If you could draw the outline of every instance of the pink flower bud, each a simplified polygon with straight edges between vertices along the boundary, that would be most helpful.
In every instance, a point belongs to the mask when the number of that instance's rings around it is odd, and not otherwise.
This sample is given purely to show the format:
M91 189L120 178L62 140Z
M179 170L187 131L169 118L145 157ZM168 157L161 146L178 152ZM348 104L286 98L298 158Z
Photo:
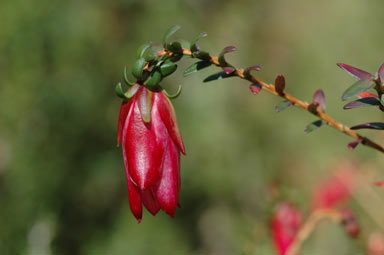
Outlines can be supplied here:
M290 204L286 202L280 204L276 207L274 215L271 222L271 227L273 238L274 243L279 255L285 255L295 238L300 226L302 221L302 217L300 211Z
M140 223L142 216L142 204L146 207L148 211L154 215L161 209L174 218L175 211L178 204L178 196L180 189L180 152L185 153L184 145L178 127L174 110L170 101L161 91L152 91L141 85L136 84L133 86L140 86L136 93L128 102L123 102L121 107L118 125L118 137L117 139L118 147L122 141L122 147L127 181L129 202L131 211Z

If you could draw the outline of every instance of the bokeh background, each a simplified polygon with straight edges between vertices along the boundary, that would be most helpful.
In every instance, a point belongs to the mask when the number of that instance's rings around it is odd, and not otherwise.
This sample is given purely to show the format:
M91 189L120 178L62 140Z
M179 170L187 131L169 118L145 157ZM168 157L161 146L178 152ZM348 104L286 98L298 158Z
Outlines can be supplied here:
M115 96L114 87L121 78L124 65L130 66L135 60L136 49L145 41L161 41L163 33L172 25L179 24L182 28L174 37L189 40L204 30L209 35L199 43L201 47L216 56L227 45L235 45L239 50L227 56L230 62L240 67L258 64L264 68L258 74L261 79L272 83L276 74L284 74L287 81L287 91L309 102L315 89L322 88L326 95L328 113L347 125L383 120L380 113L372 109L342 110L341 94L354 80L334 64L341 61L375 73L384 58L383 43L384 5L383 0L326 0L320 1L286 0L164 0L160 1L136 0L66 0L0 0L0 254L153 254L194 254L198 255L255 254L266 255L275 254L270 236L269 223L274 205L278 199L286 199L295 204L307 215L310 209L311 192L317 181L327 175L341 159L353 162L368 181L380 180L383 176L383 155L361 145L351 152L345 147L352 139L326 127L307 135L303 131L305 126L316 118L298 109L291 108L276 114L272 108L281 100L264 92L256 96L250 94L247 82L234 78L202 84L204 77L218 70L212 67L183 79L182 72L193 60L187 60L179 65L179 71L162 82L172 92L182 83L183 93L174 102L188 155L182 158L182 174L181 207L173 219L161 212L155 217L145 212L142 223L138 225L129 210L121 149L116 147L116 131L120 100ZM367 184L370 194L375 195L374 206L362 206L361 201L353 199L349 204L357 212L362 228L362 236L355 241L348 238L340 226L324 222L305 244L304 254L364 254L365 240L371 232L381 230L376 216L382 214L384 191ZM363 132L380 141L384 141L378 132Z

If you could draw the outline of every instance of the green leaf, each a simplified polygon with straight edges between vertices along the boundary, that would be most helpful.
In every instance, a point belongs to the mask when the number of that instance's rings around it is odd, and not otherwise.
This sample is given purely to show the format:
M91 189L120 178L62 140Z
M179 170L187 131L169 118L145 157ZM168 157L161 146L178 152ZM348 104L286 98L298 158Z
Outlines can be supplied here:
M173 73L177 69L177 65L174 63L169 59L167 59L160 67L160 72L163 77L167 76Z
M307 125L304 131L306 132L304 133L309 133L314 131L316 130L325 124L326 123L322 120L319 120L315 121Z
M192 40L190 50L193 52L199 51L200 49L196 44L199 40L207 36L207 33L205 32L203 32L198 35Z
M228 74L225 72L219 72L209 76L203 80L203 82L207 82L216 80L232 77L236 75L233 73Z
M374 84L372 80L369 79L367 80L359 80L350 87L344 92L342 96L342 100L346 100L355 96L356 96L361 93L366 91L371 88L374 87L375 83Z
M170 44L168 44L166 48L170 51L176 54L182 54L182 47L180 42L174 42Z
M291 101L287 100L285 100L281 102L275 106L275 112L279 112L287 108L292 105L293 105Z
M180 26L176 25L177 26L174 26L168 29L164 35L163 38L162 42L163 42L164 47L166 47L167 41L176 31L180 29Z
M188 67L184 72L184 76L186 76L190 74L194 73L200 70L210 66L213 63L206 61L201 61L197 62Z
M140 87L140 85L136 84L134 85L133 86L129 88L127 92L125 92L125 97L128 99L132 98L136 93Z
M144 56L145 61L150 62L154 60L157 56L157 55L156 51L152 48L149 48L145 51Z
M135 84L135 82L130 82L128 79L127 72L127 68L128 67L124 66L123 77L124 82L128 85L131 86Z
M125 99L127 99L124 92L122 88L122 84L120 82L116 85L115 90L115 92L118 97Z
M208 61L210 60L210 56L208 52L202 51L199 51L195 52L191 55L194 57L199 59Z
M200 33L199 35L195 36L195 37L191 42L192 45L194 45L201 39L207 36L208 34L205 32Z
M144 53L151 45L151 43L145 43L143 44L138 48L137 53L137 59L139 59L143 57Z
M143 78L143 70L146 64L146 62L144 58L139 58L135 63L132 70L132 75L139 80L142 80Z
M145 86L149 87L153 87L157 85L161 80L162 76L160 72L161 71L156 71L152 73L151 74L148 78L144 83Z

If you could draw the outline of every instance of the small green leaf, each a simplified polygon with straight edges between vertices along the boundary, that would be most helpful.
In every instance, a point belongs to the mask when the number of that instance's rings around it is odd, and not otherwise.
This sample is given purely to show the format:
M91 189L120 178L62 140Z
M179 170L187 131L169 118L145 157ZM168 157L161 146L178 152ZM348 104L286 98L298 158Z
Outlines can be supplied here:
M325 124L326 123L322 120L318 120L316 121L315 121L307 125L304 131L306 132L304 133L309 133L316 130Z
M167 59L160 67L160 72L163 77L167 76L173 73L177 69L177 65L173 63L170 59Z
M195 45L199 40L207 36L208 34L205 32L203 32L201 33L194 38L191 43L191 45Z
M275 112L279 112L287 108L292 105L293 105L291 101L287 100L285 100L281 102L275 106Z
M344 92L342 96L342 100L346 100L355 96L356 96L361 93L366 91L371 88L374 87L375 83L374 84L372 80L366 79L368 80L359 80L350 87Z
M116 85L115 90L115 92L117 96L121 98L126 99L126 97L122 88L122 84L120 82Z
M144 56L145 61L150 62L152 62L157 56L157 55L156 51L152 48L149 48L145 51Z
M195 52L191 55L194 57L199 59L208 61L210 60L210 56L208 52L202 51L199 51Z
M128 67L124 66L123 77L124 82L128 85L131 86L135 84L135 82L130 82L128 79L127 72L127 68Z
M125 92L125 97L128 99L132 98L136 93L140 87L140 85L136 84L134 85L133 86L129 88L127 92Z
M190 74L194 73L200 70L210 66L213 63L206 61L201 61L197 62L188 67L184 72L184 76L186 76Z
M132 75L139 80L142 80L143 78L143 70L146 64L146 62L144 58L139 58L135 63L132 70Z
M151 43L145 43L143 44L138 48L137 53L137 59L138 59L142 58L145 52L151 45Z
M164 89L161 91L170 99L174 99L178 97L181 93L182 89L181 85L180 85L176 93L172 95L171 94L167 94L169 93Z
M225 72L219 72L209 76L203 80L203 82L207 82L216 80L232 77L236 75L233 73L228 74Z
M176 25L177 26L174 26L168 29L166 33L164 34L162 42L163 42L164 47L166 47L167 41L176 31L180 29L180 26Z
M158 71L156 71L152 73L151 74L148 78L144 83L145 86L149 87L153 87L157 85L161 80L162 76L160 72Z
M203 32L204 33L201 33L192 40L190 50L193 52L199 51L200 49L196 44L199 40L207 36L207 33Z
M181 43L176 41L177 42L174 42L170 44L168 44L166 48L170 51L176 54L182 54L182 48Z

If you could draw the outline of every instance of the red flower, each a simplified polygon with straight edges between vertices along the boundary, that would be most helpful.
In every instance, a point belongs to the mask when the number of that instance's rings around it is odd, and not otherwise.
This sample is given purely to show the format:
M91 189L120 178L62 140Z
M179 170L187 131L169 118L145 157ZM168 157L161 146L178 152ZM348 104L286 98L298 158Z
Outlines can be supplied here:
M300 226L302 221L302 217L300 211L290 204L286 202L280 204L276 207L274 215L272 219L271 225L274 243L276 248L278 251L278 255L285 255L295 238Z
M334 208L343 203L347 202L350 198L356 185L356 177L354 173L354 166L346 161L343 161L338 165L336 170L330 177L319 183L313 194L312 199L313 203L312 208L315 209L329 209Z
M176 118L172 104L166 96L160 91L152 91L141 85L135 84L129 89L133 95L130 100L124 101L121 107L118 125L118 134L117 141L118 147L122 141L122 148L127 181L129 202L131 211L140 223L142 216L142 203L154 216L161 209L174 218L175 211L178 204L178 196L180 189L180 152L185 153L184 145L177 125Z

